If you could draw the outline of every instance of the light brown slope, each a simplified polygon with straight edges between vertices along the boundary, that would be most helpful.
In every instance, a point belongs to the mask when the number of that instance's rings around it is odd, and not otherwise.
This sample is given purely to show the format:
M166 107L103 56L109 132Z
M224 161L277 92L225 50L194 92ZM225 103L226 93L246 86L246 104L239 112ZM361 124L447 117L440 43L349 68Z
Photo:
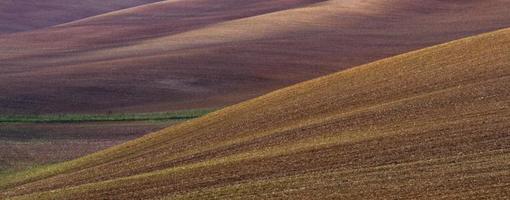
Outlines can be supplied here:
M116 10L158 1L160 0L4 0L0 2L0 34L5 33L10 33L22 31L27 31L41 28L45 28L63 23L69 22L87 17L94 16L98 14L109 12Z
M286 88L167 129L111 149L74 161L4 179L0 184L4 197L35 198L90 199L109 198L114 199L187 198L208 199L212 198L231 199L307 198L390 199L400 198L415 199L463 198L468 199L504 199L510 195L507 190L510 185L510 119L510 28L398 56Z
M280 87L392 55L469 35L503 27L510 24L509 1L498 0L482 1L454 1L372 0L364 1L274 0L270 1L252 0L248 1L224 0L220 2L208 0L191 0L163 2L100 16L44 31L21 34L0 38L0 75L0 84L9 86L0 88L0 112L64 112L153 111L181 109L196 107L216 107L237 102Z

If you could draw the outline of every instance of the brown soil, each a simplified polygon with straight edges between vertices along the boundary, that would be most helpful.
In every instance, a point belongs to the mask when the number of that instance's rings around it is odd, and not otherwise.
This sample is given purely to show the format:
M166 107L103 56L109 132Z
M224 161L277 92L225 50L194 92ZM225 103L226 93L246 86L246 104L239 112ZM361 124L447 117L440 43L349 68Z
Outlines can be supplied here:
M367 1L275 0L269 1L251 0L247 1L227 0L216 1L204 0L188 0L184 1L167 1L114 12L43 30L0 36L0 105L0 113L40 113L133 111L142 112L211 107L217 107L238 102L298 82L411 50L463 37L504 27L510 25L510 14L507 1L447 1L371 0Z

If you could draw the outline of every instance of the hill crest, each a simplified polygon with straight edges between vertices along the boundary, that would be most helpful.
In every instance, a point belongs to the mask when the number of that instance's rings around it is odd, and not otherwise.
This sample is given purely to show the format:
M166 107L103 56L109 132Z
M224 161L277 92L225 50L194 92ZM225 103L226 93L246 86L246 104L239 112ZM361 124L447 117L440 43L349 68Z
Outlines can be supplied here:
M293 86L244 102L107 150L73 161L30 172L3 184L3 195L27 195L19 198L77 197L92 199L111 194L117 198L230 198L251 197L256 194L262 198L323 197L344 198L404 197L409 198L500 198L505 195L505 188L510 182L507 169L510 145L509 140L510 96L510 28L468 38L386 59Z

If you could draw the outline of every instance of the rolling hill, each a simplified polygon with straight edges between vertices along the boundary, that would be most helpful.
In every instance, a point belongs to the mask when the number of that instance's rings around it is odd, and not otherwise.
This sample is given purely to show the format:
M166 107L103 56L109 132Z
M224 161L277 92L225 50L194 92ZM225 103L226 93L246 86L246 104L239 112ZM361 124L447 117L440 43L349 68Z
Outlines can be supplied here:
M11 33L23 31L28 31L41 28L45 28L56 25L88 17L117 10L154 2L159 0L110 0L106 1L102 0L46 0L42 1L38 0L25 0L21 1L17 0L4 0L0 2L0 34Z
M285 86L390 56L476 34L507 27L510 22L509 3L505 0L475 1L452 1L438 0L422 1L400 0L273 0L269 1L253 0L244 1L230 0L174 0L159 2L104 14L46 29L0 36L0 85L0 113L43 113L146 112L216 107L233 104Z
M397 198L418 199L503 199L509 196L510 176L508 169L510 161L510 28L463 39L385 59L282 89L177 125L130 142L76 160L0 178L0 197L16 199L99 199L107 196L113 199L302 199L322 198L327 199L393 199Z

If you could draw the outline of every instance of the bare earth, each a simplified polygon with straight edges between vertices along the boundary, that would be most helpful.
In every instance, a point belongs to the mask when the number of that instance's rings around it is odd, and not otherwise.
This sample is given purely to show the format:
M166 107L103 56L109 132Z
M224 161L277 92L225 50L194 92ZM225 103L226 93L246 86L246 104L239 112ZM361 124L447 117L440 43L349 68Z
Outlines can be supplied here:
M0 171L5 170L19 170L31 167L61 162L77 158L137 138L145 134L170 126L177 122L103 122L101 123L56 124L0 124Z
M510 195L510 31L510 0L242 0L108 0L0 1L0 115L22 114L159 112L177 110L227 107L202 117L184 122L107 122L31 124L0 124L0 199L177 199L508 199Z
M45 28L80 19L96 15L121 9L158 1L159 0L4 0L0 2L0 34L11 33L23 31L28 31L36 29Z
M26 199L249 199L495 199L508 199L510 193L510 100L510 28L393 57L288 87L171 127L115 147L71 161L19 173L0 179L0 198L21 200Z
M236 0L187 0L183 1L166 1L113 12L46 29L0 36L0 105L0 113L121 112L138 112L215 107L231 104L301 81L408 51L507 26L510 22L509 3L503 0L479 1L453 1L371 0L365 1L343 0L273 0L269 1L251 0L241 2Z

